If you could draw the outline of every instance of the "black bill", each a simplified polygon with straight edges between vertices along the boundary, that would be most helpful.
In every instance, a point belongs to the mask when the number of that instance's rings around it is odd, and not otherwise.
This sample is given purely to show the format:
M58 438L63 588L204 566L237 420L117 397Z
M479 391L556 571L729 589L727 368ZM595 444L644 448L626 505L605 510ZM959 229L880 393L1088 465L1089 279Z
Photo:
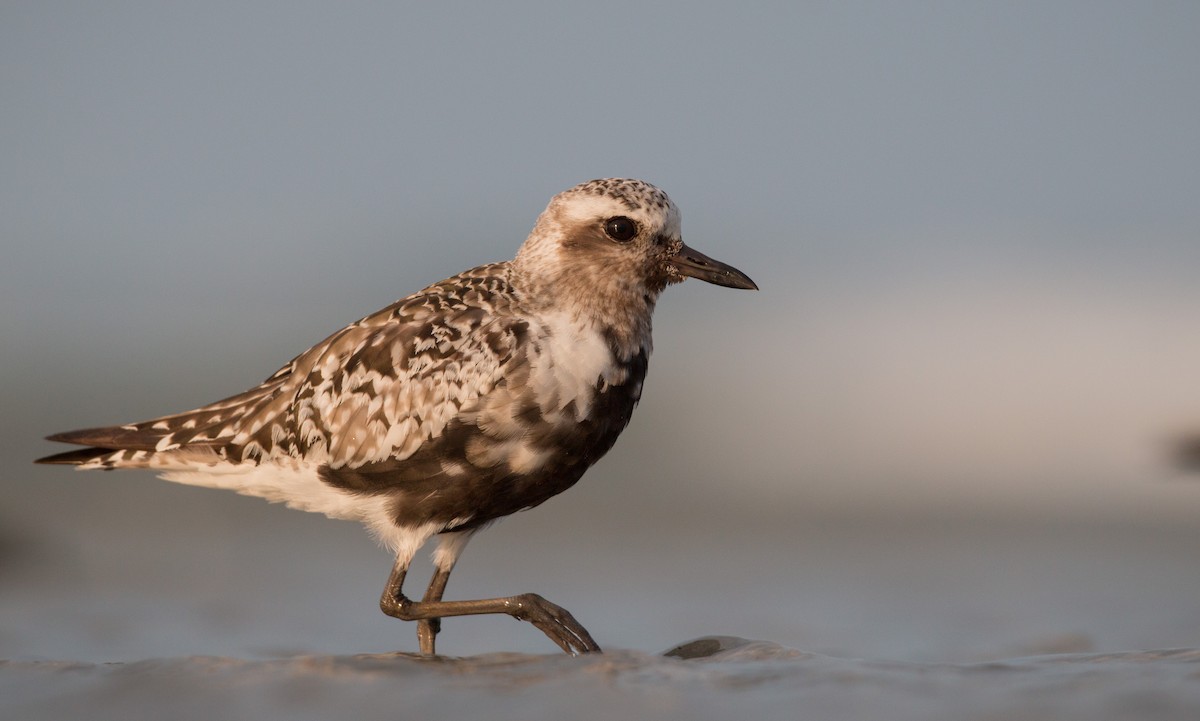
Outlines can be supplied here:
M695 278L726 287L758 290L758 286L745 274L733 267L713 259L683 244L678 252L668 260L676 268L681 275Z

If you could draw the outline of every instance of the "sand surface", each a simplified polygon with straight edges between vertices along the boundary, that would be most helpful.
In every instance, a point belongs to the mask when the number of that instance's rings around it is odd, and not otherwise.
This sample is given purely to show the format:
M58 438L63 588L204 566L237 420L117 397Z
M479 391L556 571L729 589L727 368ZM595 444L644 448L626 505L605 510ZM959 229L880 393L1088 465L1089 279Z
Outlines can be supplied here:
M740 517L696 516L697 532L664 536L649 524L614 534L607 526L563 528L552 514L531 514L491 531L451 583L454 598L533 589L573 610L607 651L576 659L554 651L545 637L527 625L493 617L446 620L436 660L416 657L413 627L379 615L374 599L388 564L355 527L237 499L227 506L228 535L196 537L216 516L201 503L179 509L173 532L126 526L71 555L55 545L9 556L0 620L0 718L7 719L454 719L673 719L786 718L889 719L1187 719L1200 717L1200 578L1193 566L1199 533L1189 525L822 519L793 517L793 524L754 524Z
M772 643L709 636L682 645L662 656L624 650L577 658L558 655L492 654L466 658L425 659L409 654L314 656L267 660L202 657L154 659L129 663L7 662L0 665L0 688L5 718L36 720L79 718L263 719L534 718L609 719L849 718L864 719L1177 719L1194 718L1200 707L1200 649L1046 656L973 664L927 664L855 660L801 652Z

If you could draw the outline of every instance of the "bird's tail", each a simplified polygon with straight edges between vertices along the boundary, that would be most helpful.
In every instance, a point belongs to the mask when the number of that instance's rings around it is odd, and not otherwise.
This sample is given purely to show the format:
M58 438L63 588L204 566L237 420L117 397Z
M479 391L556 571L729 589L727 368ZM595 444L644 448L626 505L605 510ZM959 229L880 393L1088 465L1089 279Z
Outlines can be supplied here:
M118 427L114 429L90 429L50 435L47 440L80 444L88 447L74 449L37 459L34 463L74 466L81 470L100 470L148 468L162 470L193 467L197 464L210 464L223 460L219 448L197 444L181 448L158 449L154 447L136 446L127 447L116 444L97 443L104 437L95 435L99 431L122 430Z
M108 470L120 467L140 467L133 455L139 453L149 453L144 451L117 450L108 448L87 447L59 453L34 460L37 464L46 464L78 466L82 469L104 469ZM128 465L131 461L135 465Z

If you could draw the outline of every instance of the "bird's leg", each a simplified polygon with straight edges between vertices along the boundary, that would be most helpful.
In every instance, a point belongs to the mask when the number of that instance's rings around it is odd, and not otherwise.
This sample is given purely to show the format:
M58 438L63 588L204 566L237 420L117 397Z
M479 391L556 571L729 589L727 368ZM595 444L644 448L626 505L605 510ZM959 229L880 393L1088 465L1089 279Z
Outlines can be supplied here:
M431 618L418 620L418 637L421 653L427 655L436 655L435 646L436 637L440 630L440 618ZM436 569L422 600L422 604L441 601L451 569Z
M423 603L441 601L448 581L449 575L468 542L477 530L441 532L437 547L431 556L436 570L422 600ZM439 618L418 620L418 639L422 654L435 655L435 642L441 626Z
M380 608L388 616L402 618L403 608L413 603L403 595L402 587L406 577L411 558L398 557L394 565L380 600Z
M418 635L423 653L433 654L439 618L456 616L491 614L506 614L534 625L566 652L573 654L601 651L599 646L569 612L536 594L529 593L508 597L461 601L444 601L440 598L457 557L471 534L445 534L434 559L437 568L422 602L413 601L403 595L402 588L409 565L410 558L398 557L390 575L380 603L383 612L391 617L419 622Z
M572 654L597 652L601 650L589 634L568 611L532 592L508 597L462 601L429 601L413 602L401 594L381 604L385 613L396 618L418 621L465 615L506 614L534 625L566 652ZM389 590L395 586L389 580Z

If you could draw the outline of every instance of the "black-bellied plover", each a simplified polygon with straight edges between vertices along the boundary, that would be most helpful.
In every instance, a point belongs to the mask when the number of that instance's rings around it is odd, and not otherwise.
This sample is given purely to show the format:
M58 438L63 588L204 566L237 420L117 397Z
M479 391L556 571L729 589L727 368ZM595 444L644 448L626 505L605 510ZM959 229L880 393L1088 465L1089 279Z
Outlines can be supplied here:
M567 653L599 651L592 637L567 611L535 594L481 600L443 601L448 576L471 536L496 519L540 504L573 485L612 446L639 400L651 350L651 314L664 287L691 277L734 288L758 288L745 274L687 247L681 239L679 211L663 191L638 179L601 179L584 183L553 197L513 261L481 266L430 286L340 330L290 361L257 387L201 408L144 422L55 434L48 439L88 446L38 460L88 469L144 468L178 483L228 489L336 518L362 521L396 556L380 604L387 615L417 622L420 651L433 655L441 617L503 613L534 624ZM434 575L421 601L406 598L401 589L413 555L435 534Z

